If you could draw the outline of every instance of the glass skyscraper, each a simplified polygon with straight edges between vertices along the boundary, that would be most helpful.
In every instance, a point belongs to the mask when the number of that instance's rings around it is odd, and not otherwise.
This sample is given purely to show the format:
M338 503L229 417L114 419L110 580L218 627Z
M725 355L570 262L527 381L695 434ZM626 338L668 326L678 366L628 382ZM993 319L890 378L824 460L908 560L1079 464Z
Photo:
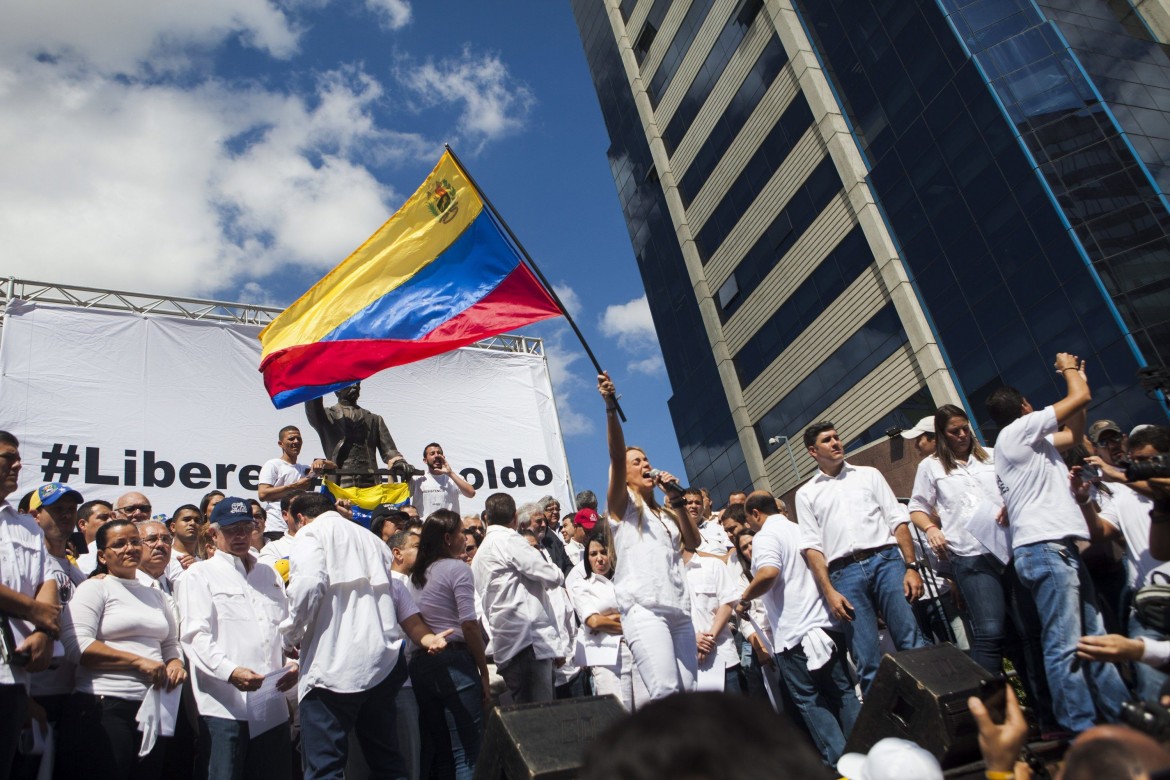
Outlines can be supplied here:
M718 498L752 484L783 494L814 467L799 442L802 429L816 419L833 419L850 449L881 440L890 427L906 427L944 402L965 406L987 439L995 438L983 401L999 384L1015 385L1037 404L1051 403L1064 389L1050 365L1057 351L1085 356L1095 400L1090 417L1108 416L1125 426L1167 420L1164 404L1148 396L1136 377L1139 367L1170 364L1170 57L1155 33L1161 19L1142 15L1126 0L571 0L611 142L609 158L672 385L671 412L689 480L712 488ZM1165 4L1148 0L1142 10L1167 18Z

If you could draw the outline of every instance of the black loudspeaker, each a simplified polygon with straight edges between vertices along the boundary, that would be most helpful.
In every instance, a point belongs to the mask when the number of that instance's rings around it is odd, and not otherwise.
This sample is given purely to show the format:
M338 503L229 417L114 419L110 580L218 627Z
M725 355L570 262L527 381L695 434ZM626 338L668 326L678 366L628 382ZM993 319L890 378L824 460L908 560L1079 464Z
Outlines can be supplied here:
M553 702L496 707L490 714L474 776L475 780L500 780L571 778L578 776L587 744L611 724L627 714L614 696L596 696L561 700Z
M952 644L946 643L884 656L865 699L857 721L845 747L846 752L867 753L876 742L886 737L897 737L913 741L934 755L945 770L980 760L977 725L967 706L968 697L980 694L982 684L993 676Z

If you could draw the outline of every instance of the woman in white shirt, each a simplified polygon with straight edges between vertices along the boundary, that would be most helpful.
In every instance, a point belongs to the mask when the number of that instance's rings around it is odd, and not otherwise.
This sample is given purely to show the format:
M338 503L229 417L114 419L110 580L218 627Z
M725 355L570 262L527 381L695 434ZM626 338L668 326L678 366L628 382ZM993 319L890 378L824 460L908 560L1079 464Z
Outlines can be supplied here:
M920 462L908 508L913 522L926 533L927 542L935 553L951 560L954 578L969 613L971 657L988 671L999 673L1002 669L1006 606L1004 579L1006 563L991 551L997 549L1006 556L1006 534L995 526L1005 518L1003 500L996 481L993 451L982 447L974 437L966 412L958 406L944 405L935 412L936 453ZM1003 534L1002 544L997 545L994 538Z
M614 584L622 619L623 632L638 670L652 700L695 689L697 670L696 638L690 612L691 604L681 559L681 549L695 550L702 542L694 521L683 509L682 490L673 476L664 472L654 473L646 453L638 447L627 447L617 412L616 390L607 373L598 376L598 388L606 404L610 474L607 497L609 518L616 523L613 534L617 563ZM659 506L654 493L657 486L670 495L670 508Z
M170 691L186 680L178 638L178 628L170 598L159 589L144 585L135 578L143 547L137 527L129 521L115 520L100 527L96 538L100 577L87 580L77 588L63 623L62 640L70 656L79 660L75 692L67 709L62 729L62 750L69 776L107 780L157 778L161 775L166 739L160 737L150 751L140 757L143 740L136 720L151 687Z
M466 541L461 519L456 512L440 508L427 517L421 531L417 557L409 582L422 619L437 633L450 630L445 651L434 656L420 650L412 655L409 665L411 681L418 705L422 739L421 772L423 777L469 779L473 776L482 741L486 702L490 700L489 676L483 637L476 614L474 582L470 566L462 560Z
M590 535L585 543L585 572L582 578L574 580L570 593L581 623L578 645L583 649L585 660L591 670L595 695L613 695L618 697L627 711L632 711L647 697L634 668L634 661L627 644L622 638L621 616L612 579L614 568L604 532L599 531Z

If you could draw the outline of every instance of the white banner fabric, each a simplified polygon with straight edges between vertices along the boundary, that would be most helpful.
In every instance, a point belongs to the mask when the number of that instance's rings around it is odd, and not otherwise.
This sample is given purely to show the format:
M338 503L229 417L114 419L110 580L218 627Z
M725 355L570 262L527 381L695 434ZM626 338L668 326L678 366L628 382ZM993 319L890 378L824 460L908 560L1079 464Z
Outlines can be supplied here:
M0 345L0 427L18 436L23 463L18 491L10 501L48 481L61 481L76 487L85 499L112 499L132 489L145 493L157 513L168 514L215 488L233 496L254 497L260 465L280 455L276 434L286 424L300 427L305 441L299 461L306 463L323 454L319 439L308 423L302 406L276 411L265 392L259 371L260 347L255 326L13 301L5 317ZM508 491L519 504L552 494L566 507L573 506L567 466L546 364L542 356L467 348L383 372L363 382L360 405L384 417L397 446L411 463L421 467L423 447L434 440L442 445L450 463L478 490L474 498L461 500L461 513L480 512L488 494Z

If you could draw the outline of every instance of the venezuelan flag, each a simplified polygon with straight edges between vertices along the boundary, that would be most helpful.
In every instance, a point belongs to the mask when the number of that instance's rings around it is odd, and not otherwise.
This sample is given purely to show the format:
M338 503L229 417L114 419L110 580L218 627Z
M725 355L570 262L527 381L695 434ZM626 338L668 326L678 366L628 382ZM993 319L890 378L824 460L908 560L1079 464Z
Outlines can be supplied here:
M267 391L278 409L323 396L387 368L431 357L531 323L560 315L560 309L524 263L471 182L447 151L421 187L375 234L261 331L262 354L260 367Z

